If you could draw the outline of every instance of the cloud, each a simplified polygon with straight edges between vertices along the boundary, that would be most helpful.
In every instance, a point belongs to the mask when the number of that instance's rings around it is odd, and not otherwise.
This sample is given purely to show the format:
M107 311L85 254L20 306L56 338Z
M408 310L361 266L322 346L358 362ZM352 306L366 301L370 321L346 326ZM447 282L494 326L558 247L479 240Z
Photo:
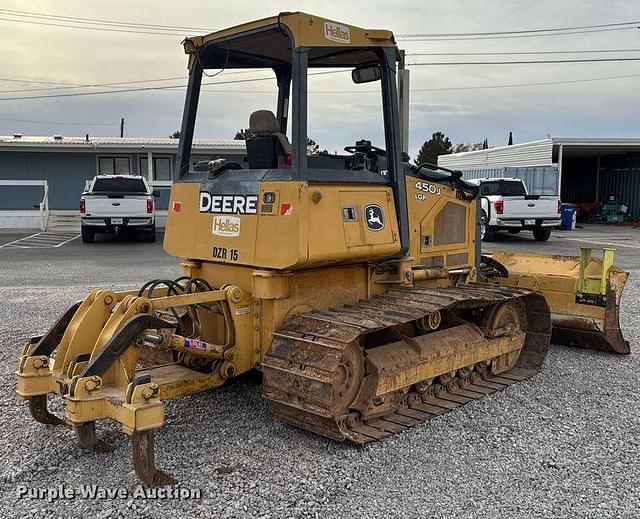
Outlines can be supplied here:
M622 75L640 75L640 61L591 64L420 66L411 67L411 149L414 153L432 132L442 130L455 142L477 142L487 138L491 144L504 144L511 130L517 142L545 138L547 134L571 136L637 136L640 99L637 94L640 78L543 86L530 84ZM434 3L421 0L376 0L344 2L333 0L299 0L258 2L238 0L221 7L204 0L177 2L154 0L124 1L58 0L53 11L50 1L36 0L26 3L16 0L5 0L3 7L70 16L164 24L220 28L271 15L284 10L299 9L365 27L392 29L396 33L497 31L606 23L637 19L637 1L563 0L492 2L473 0ZM79 30L0 21L0 44L3 50L3 76L82 83L98 83L186 75L186 58L179 43L181 38ZM184 90L25 101L0 101L0 118L51 121L118 122L124 115L129 136L166 136L180 126ZM637 30L583 34L573 36L441 42L399 42L408 54L407 63L424 63L461 60L500 60L501 56L447 56L442 53L577 50L638 47ZM309 104L309 133L323 146L333 151L364 137L383 143L379 101L369 84L360 86L360 94L313 94ZM273 95L259 93L273 88L272 82L215 86L232 92L208 92L198 119L198 133L204 137L232 138L236 130L247 126L249 112L261 108L276 108ZM69 134L117 134L118 126L31 124L0 120L0 133ZM337 75L310 79L309 86L315 91L337 91L354 89L347 75L338 81ZM33 88L39 86L0 81L1 90ZM524 55L503 58L563 57L567 55ZM511 84L525 85L512 88L489 88ZM489 86L473 91L465 87ZM420 57L416 53L441 54ZM223 81L224 73L213 81Z
M447 116L466 116L478 112L478 109L470 106L456 104L438 103L410 103L410 109L412 112L423 113L430 115Z

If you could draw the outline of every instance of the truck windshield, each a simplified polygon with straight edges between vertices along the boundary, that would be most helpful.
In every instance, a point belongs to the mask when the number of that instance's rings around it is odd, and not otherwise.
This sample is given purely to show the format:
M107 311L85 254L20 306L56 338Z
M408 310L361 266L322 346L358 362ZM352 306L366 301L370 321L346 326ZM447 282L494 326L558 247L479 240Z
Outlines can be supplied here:
M481 194L484 195L517 196L525 196L526 192L522 182L514 181L494 181L490 182L483 182L481 185Z
M142 179L132 178L115 177L111 178L99 178L95 181L92 192L107 192L114 193L112 192L129 193L146 193L146 188Z

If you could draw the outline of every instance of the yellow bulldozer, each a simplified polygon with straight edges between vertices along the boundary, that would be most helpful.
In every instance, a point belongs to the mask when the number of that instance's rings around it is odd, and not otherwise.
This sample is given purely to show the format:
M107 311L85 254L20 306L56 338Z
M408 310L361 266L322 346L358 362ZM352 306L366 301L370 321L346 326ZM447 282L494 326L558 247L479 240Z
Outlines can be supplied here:
M17 368L17 393L39 423L74 427L81 447L94 451L110 451L112 446L96 437L96 421L115 420L132 439L134 469L141 480L150 485L172 484L175 480L154 465L154 432L165 423L164 400L219 387L228 380L256 369L263 375L263 394L279 420L334 439L359 444L379 440L532 376L543 363L553 333L558 342L628 353L618 322L618 309L626 274L613 266L612 250L596 260L586 248L580 258L496 253L482 257L480 249L477 188L463 180L460 173L426 165L410 165L401 147L401 121L398 88L401 55L390 30L368 30L303 13L285 13L185 41L189 78L163 248L182 261L183 277L148 281L138 289L121 292L97 288L67 310L47 332L23 345ZM245 164L219 159L194 168L190 157L203 75L212 69L267 69L274 73L278 87L276 111L258 110L251 114ZM307 147L307 79L312 69L350 71L353 83L378 87L384 125L384 142L378 147L363 139L345 147L345 154L309 154ZM48 411L47 395L57 395L64 401L64 417Z

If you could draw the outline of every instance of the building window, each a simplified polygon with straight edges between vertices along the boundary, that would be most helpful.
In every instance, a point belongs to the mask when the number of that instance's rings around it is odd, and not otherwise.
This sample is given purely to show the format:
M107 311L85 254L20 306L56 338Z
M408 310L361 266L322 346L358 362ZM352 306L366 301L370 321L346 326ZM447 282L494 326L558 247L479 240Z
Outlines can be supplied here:
M98 162L98 174L103 175L130 175L130 161L129 157L99 157Z
M153 157L152 161L153 165L153 178L150 180L159 181L171 181L172 161L170 157ZM148 162L147 157L140 157L140 174L144 176L148 176Z

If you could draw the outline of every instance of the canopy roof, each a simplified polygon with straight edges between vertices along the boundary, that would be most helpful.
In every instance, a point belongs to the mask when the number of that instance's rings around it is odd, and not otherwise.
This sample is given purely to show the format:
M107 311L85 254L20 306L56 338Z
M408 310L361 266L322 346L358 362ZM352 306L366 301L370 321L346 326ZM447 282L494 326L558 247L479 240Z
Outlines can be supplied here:
M373 30L356 27L301 12L287 13L272 17L250 22L206 35L188 38L184 42L185 53L189 54L189 69L197 58L204 68L232 68L271 67L290 64L292 53L291 45L297 48L310 48L309 67L345 67L362 65L376 60L377 56L374 50L383 47L396 47L393 32L386 30Z

